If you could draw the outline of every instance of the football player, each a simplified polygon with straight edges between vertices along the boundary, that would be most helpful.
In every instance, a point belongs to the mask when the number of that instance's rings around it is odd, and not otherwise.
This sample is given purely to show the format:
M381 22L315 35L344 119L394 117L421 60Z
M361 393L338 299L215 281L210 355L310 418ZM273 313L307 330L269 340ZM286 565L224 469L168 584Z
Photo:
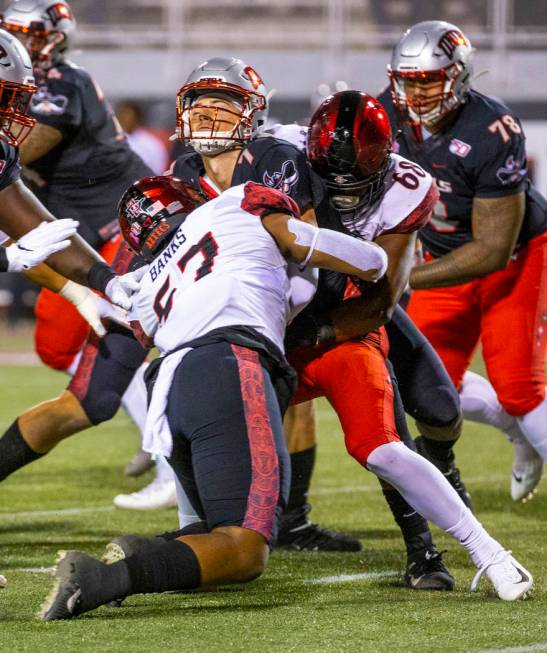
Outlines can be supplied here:
M192 72L178 93L177 102L178 127L176 135L186 144L192 147L194 151L181 155L170 168L175 177L188 181L212 198L229 187L251 180L286 193L298 204L303 220L315 222L314 205L318 199L314 195L322 190L314 185L305 154L289 143L262 134L268 111L268 93L258 73L242 61L231 58L215 58L200 65ZM319 527L308 520L309 505L307 495L315 457L315 447L295 440L289 447L293 477L288 504L282 520L278 545L295 549L345 551L357 551L362 547L357 539ZM294 429L308 429L307 416L310 406L290 410L287 419Z
M395 46L388 72L392 88L381 95L396 132L399 152L435 176L441 195L432 221L419 234L425 251L425 263L414 268L409 281L413 291L408 308L409 314L438 351L455 385L461 388L464 375L480 339L491 384L504 410L515 419L529 446L529 458L514 468L512 497L524 498L540 480L543 460L547 457L547 402L545 394L545 330L542 322L547 308L547 270L545 264L547 237L547 202L532 186L526 171L525 139L519 119L501 102L471 89L473 71L471 43L457 26L441 21L428 21L412 26ZM488 408L489 385L468 384L471 397L463 396L463 407L476 391ZM519 336L507 339L508 328Z
M151 264L134 306L135 327L164 354L155 364L144 448L167 456L207 531L155 543L138 553L110 566L76 551L63 554L57 567L55 587L39 614L43 620L69 619L110 601L137 593L187 589L250 581L262 574L288 492L290 469L281 419L294 388L294 374L282 354L286 323L291 311L287 259L304 266L328 267L373 283L384 274L388 260L381 247L300 221L298 205L281 191L251 182L230 188L208 202L191 184L168 177L141 180L126 193L119 207L123 238Z
M2 25L23 42L30 54L38 88L30 104L30 120L36 123L29 136L20 146L20 156L25 168L27 181L44 204L55 214L78 218L82 237L108 261L115 259L114 267L119 273L128 270L134 257L120 242L116 213L117 202L127 187L136 179L151 172L129 147L110 106L97 84L86 71L67 60L66 54L76 24L69 5L63 1L29 0L10 4L2 14ZM28 411L12 424L0 441L0 478L4 478L15 470L48 452L62 438L111 418L116 412L125 393L125 406L137 425L144 420L145 392L141 377L135 374L146 354L126 328L112 324L99 349L97 337L92 334L82 350L90 331L88 324L69 300L92 315L97 306L75 284L65 283L58 295L43 289L37 303L36 348L43 361L51 367L74 373L70 386L60 397Z

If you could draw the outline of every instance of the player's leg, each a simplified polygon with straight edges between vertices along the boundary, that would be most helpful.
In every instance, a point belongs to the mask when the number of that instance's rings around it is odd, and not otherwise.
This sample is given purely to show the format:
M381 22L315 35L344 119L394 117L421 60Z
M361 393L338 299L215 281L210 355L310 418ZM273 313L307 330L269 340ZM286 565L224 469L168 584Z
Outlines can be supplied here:
M360 342L349 342L338 346L323 354L315 363L316 386L321 388L340 419L348 452L355 457L360 458L360 449L367 446L367 441L398 442L400 437L395 424L394 388L386 364L387 349L384 335L377 331ZM453 589L453 580L443 563L433 541L429 527L425 519L411 507L398 491L387 483L381 483L385 498L404 539L407 553L407 571L405 578L407 585L414 589ZM404 413L401 402L398 406L400 418Z
M509 415L516 417L520 429L529 443L545 461L547 457L547 401L545 389L545 357L547 338L544 321L547 308L547 234L533 240L516 254L505 269L488 276L481 282L481 297L483 305L482 332L483 353L489 377L501 404Z
M456 490L466 505L471 508L470 497L461 479L459 471L455 464L454 445L461 433L462 425L462 416L458 393L437 353L402 309L398 307L386 329L390 342L389 356L394 368L405 411L415 419L420 435L416 442L418 452L428 458L441 471Z
M290 471L278 401L268 374L254 351L223 342L191 351L177 369L169 397L167 413L174 443L171 461L178 473L181 469L178 463L188 457L185 442L190 444L192 469L209 532L161 542L112 565L107 565L77 552L70 553L58 566L56 587L44 605L41 617L47 620L72 617L114 599L136 593L147 593L198 588L202 586L251 581L263 572L268 556L268 545L275 537L278 517L287 497ZM191 397L191 401L180 401L180 396Z

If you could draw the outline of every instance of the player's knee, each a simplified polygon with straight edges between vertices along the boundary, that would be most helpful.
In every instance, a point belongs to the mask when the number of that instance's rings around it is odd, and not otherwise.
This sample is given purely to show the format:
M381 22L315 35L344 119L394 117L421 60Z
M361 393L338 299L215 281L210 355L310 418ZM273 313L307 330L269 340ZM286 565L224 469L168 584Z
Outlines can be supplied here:
M463 417L462 413L459 413L456 418L446 424L436 425L416 420L416 425L418 430L421 435L435 441L451 442L455 442L461 435L463 423Z
M347 452L361 465L365 466L369 455L381 443L367 439L359 439L350 437L346 437L345 442Z
M89 393L81 399L81 405L89 420L94 426L113 418L117 412L121 404L121 395L117 392L109 389L105 391L97 391Z
M529 381L525 383L520 382L516 383L506 382L494 386L500 402L502 406L509 415L516 417L522 416L532 411L544 400L546 392L544 382L535 382Z
M216 529L212 532L221 533L229 539L230 545L226 548L231 552L227 557L227 561L231 568L231 574L235 582L249 582L259 577L265 570L267 563L269 552L268 546L264 537L259 533L249 529L234 526Z
M51 348L44 343L37 342L35 347L37 355L44 364L49 367L60 371L64 371L68 369L72 363L75 357L75 354L68 352L62 352Z

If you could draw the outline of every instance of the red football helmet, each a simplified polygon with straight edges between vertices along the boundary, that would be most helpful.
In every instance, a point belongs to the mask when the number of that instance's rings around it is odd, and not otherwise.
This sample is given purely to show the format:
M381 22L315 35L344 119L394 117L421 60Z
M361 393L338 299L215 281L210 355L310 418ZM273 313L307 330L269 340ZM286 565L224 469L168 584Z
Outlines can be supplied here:
M118 216L121 232L129 247L150 263L167 243L169 239L192 211L205 202L206 198L189 184L171 176L157 176L155 177L146 177L134 183L123 195L118 205Z
M326 98L314 113L309 124L307 146L308 156L314 171L324 179L333 202L340 211L353 211L358 207L373 204L382 192L384 178L389 166L392 135L388 117L382 105L370 95L356 91L343 91Z

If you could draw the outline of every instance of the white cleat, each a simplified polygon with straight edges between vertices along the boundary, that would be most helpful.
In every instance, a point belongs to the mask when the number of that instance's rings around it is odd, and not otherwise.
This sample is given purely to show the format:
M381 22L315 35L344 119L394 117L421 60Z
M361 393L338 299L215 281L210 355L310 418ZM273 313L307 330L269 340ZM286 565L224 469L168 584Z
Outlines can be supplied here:
M151 510L177 507L177 501L176 488L174 480L165 480L157 478L141 490L131 494L121 494L114 497L113 502L116 507L121 508L135 510Z
M486 574L496 591L499 598L506 601L513 601L525 597L533 585L533 576L511 556L511 551L505 550L500 550L484 565L479 570L475 576L471 585L471 591L475 591L479 581L483 574Z
M541 479L543 471L544 462L542 458L530 444L524 439L514 440L515 454L512 468L511 491L511 496L514 501L520 501L524 502L532 498Z
M7 584L7 580L4 575L0 575L0 588L5 588Z

